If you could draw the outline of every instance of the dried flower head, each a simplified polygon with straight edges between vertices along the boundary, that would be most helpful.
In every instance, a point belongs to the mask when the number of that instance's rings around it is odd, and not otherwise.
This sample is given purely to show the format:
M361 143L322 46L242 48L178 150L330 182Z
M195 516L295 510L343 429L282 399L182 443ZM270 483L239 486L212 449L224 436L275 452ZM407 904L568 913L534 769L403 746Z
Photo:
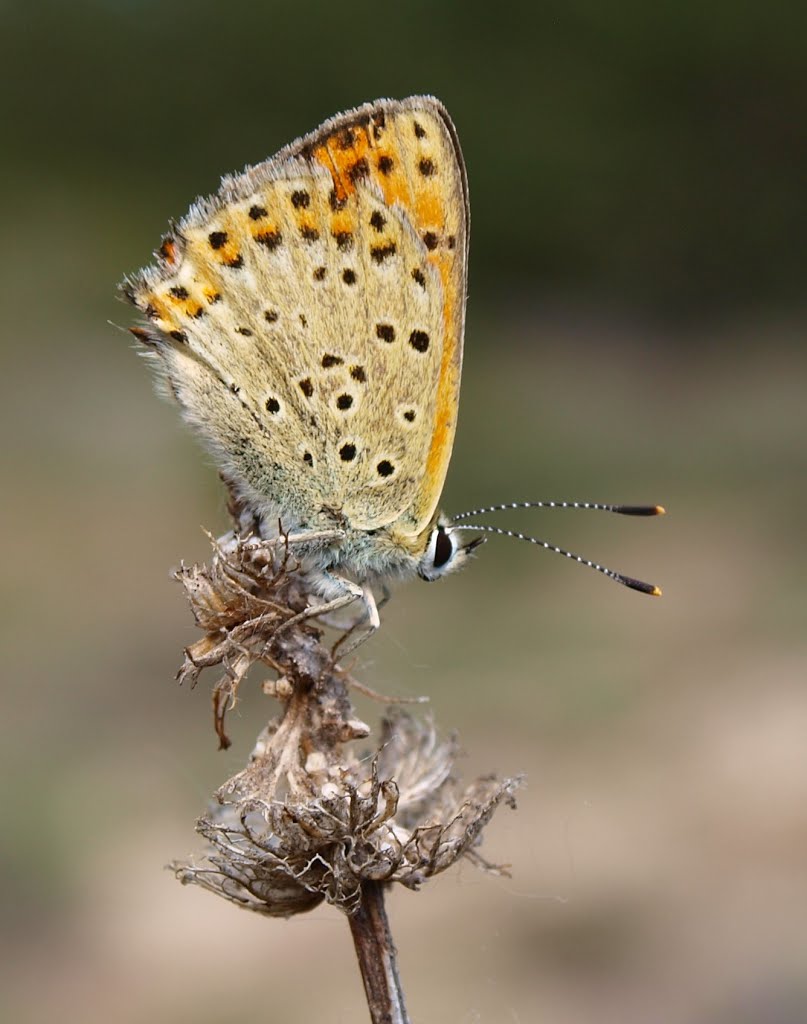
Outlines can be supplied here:
M510 804L521 779L481 779L463 790L455 778L456 740L440 741L433 723L397 711L385 718L376 752L359 757L352 745L371 731L353 713L348 690L351 679L337 664L306 609L305 575L292 562L282 538L273 544L230 534L216 543L211 567L182 568L179 573L204 637L189 649L179 677L195 681L202 668L220 664L226 671L214 690L216 728L223 746L228 742L223 729L224 715L249 667L258 660L274 670L276 677L264 690L280 702L280 712L264 729L246 767L216 791L214 808L196 827L212 846L203 865L175 863L172 867L182 882L198 884L246 908L275 917L307 911L325 900L352 914L359 906L364 882L398 882L413 889L465 855L487 870L503 871L485 862L476 850L483 829L501 801Z

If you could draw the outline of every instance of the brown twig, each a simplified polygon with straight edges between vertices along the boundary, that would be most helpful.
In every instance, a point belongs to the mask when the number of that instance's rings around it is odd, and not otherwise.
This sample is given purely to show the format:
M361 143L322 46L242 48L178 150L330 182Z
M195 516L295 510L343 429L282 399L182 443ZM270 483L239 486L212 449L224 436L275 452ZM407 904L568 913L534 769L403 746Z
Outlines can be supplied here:
M409 1024L397 966L397 951L391 936L384 902L385 884L378 882L363 882L361 902L357 911L348 918L363 982L372 1024Z

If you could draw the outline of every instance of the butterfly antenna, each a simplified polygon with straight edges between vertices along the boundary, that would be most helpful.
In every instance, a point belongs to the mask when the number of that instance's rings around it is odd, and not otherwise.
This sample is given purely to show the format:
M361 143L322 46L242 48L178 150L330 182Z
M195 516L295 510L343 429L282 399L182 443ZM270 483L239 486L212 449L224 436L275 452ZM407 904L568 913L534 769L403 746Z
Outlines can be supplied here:
M659 587L624 575L543 540L518 532L487 525L470 524L463 529L480 531L513 538L528 542L571 559L580 564L595 570L615 581L631 589L654 596L661 596L662 592Z
M538 508L598 510L625 515L636 516L652 516L665 514L665 507L658 505L621 505L593 502L561 501L525 501L504 503L463 512L451 517L454 523L483 514L514 509L534 509Z

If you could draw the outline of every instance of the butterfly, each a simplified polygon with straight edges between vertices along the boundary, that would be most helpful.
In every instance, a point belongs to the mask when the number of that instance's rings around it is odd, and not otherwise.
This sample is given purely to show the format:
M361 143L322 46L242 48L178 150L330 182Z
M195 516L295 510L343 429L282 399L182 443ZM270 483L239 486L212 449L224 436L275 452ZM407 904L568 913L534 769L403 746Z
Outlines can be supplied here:
M466 522L479 514L514 507L578 507L652 516L660 506L616 506L575 502L506 503L449 517L438 509L455 436L462 364L469 235L468 182L456 130L442 103L430 96L416 96L401 101L379 100L338 115L260 164L223 179L217 195L197 201L163 239L153 265L123 281L123 294L145 315L147 325L131 329L140 344L154 356L159 379L205 443L243 506L251 510L263 536L277 536L277 521L296 544L312 591L324 600L311 613L333 612L358 599L363 602L369 634L380 623L375 593L389 581L417 576L429 582L463 566L484 537L463 538L464 529L513 536L569 555L552 544L496 527ZM658 589L571 554L570 556L637 590L657 594Z

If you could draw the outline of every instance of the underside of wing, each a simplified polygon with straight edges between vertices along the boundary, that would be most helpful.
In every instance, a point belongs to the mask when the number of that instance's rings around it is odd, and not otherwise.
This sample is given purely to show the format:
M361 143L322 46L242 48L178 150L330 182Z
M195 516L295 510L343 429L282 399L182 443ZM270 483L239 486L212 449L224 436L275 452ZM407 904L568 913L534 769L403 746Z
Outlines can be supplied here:
M217 196L198 203L162 243L156 264L125 281L124 292L150 322L135 334L158 355L162 374L181 407L246 498L298 521L312 522L322 513L339 516L356 529L375 529L396 521L405 532L417 533L430 522L441 492L454 437L461 367L468 232L467 191L460 152L451 122L439 103L428 97L378 102L337 117L262 164L224 180Z

